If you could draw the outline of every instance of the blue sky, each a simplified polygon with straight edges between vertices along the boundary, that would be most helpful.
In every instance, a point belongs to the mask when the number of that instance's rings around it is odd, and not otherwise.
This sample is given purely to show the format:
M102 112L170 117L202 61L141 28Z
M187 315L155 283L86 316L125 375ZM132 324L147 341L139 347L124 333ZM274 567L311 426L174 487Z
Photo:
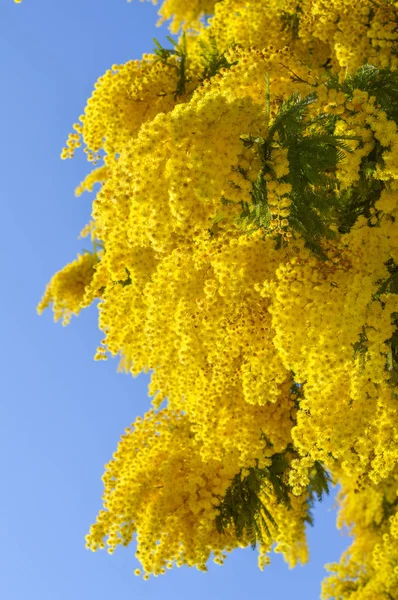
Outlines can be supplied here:
M0 140L2 229L0 239L2 281L0 298L2 342L0 346L1 388L0 448L2 456L0 510L0 597L5 600L104 600L109 598L174 599L242 600L253 594L271 600L310 600L318 598L324 563L336 560L348 543L334 527L333 499L329 499L315 511L316 527L309 532L312 564L290 571L278 555L262 574L257 568L256 555L251 550L234 552L224 567L211 566L208 575L187 569L176 570L146 583L132 574L137 565L132 548L122 549L112 556L84 550L84 536L100 507L102 466L108 461L124 428L148 407L145 375L135 380L116 373L116 362L96 363L92 360L100 335L95 308L85 312L67 328L53 323L50 311L39 319L34 309L50 276L78 253L84 244L76 238L90 216L90 197L74 198L74 189L89 169L83 158L62 162L58 156L72 125L81 113L97 77L114 63L124 62L152 49L154 36L163 41L168 31L156 29L156 10L151 4L121 0L23 0L22 6L3 0L0 10L1 135Z

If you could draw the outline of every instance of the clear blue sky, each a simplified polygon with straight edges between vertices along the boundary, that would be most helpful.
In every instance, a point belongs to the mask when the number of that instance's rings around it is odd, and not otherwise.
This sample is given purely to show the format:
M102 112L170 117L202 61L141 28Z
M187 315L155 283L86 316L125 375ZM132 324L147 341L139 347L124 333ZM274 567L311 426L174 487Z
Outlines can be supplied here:
M152 37L163 40L168 31L155 29L156 11L152 4L119 0L24 0L21 6L9 0L0 0L0 74L1 253L1 383L0 454L2 458L0 508L0 597L4 600L97 600L124 598L189 600L243 600L251 595L270 600L312 600L318 598L324 563L338 559L348 540L335 530L331 498L316 511L316 527L309 532L312 561L309 566L290 571L279 556L274 556L272 566L262 573L257 568L256 554L250 550L233 553L224 567L211 566L209 574L181 568L146 583L132 574L136 565L133 548L120 550L113 556L84 549L84 537L99 508L102 491L101 475L125 427L148 407L145 376L135 379L116 373L116 362L96 363L92 359L100 336L95 308L86 312L66 328L53 323L50 311L39 319L34 309L50 276L79 252L84 244L76 238L82 226L90 219L90 197L74 198L74 188L89 169L83 158L63 163L58 156L73 123L81 113L94 82L110 65L132 59L153 48Z

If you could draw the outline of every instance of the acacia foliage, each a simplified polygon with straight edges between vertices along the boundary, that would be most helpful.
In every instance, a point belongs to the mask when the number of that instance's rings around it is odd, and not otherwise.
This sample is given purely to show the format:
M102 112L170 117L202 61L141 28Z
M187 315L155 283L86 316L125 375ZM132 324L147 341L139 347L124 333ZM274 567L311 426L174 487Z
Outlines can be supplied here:
M330 480L341 484L339 525L349 525L355 540L323 584L323 600L398 598L398 432L397 427L398 327L398 134L397 7L387 0L219 0L165 0L160 13L181 36L166 49L157 42L153 53L111 68L99 80L61 156L68 159L82 146L95 168L78 187L77 194L100 185L93 202L92 221L83 231L93 242L93 251L84 253L52 277L38 311L50 306L64 323L98 298L99 324L105 336L95 357L120 356L122 368L134 375L150 371L153 408L125 431L104 475L104 506L87 537L87 547L114 549L135 540L144 578L184 564L204 569L211 555L220 564L234 547L252 545L258 547L260 567L269 562L271 551L281 552L291 566L308 559L304 527L312 522L311 507L328 492Z

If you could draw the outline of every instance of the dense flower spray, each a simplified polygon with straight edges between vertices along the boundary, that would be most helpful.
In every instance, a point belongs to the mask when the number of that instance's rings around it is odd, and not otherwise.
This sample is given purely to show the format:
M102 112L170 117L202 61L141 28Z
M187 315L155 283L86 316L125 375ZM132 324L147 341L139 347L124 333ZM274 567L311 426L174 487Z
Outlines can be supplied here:
M252 544L258 546L260 567L268 563L271 550L282 553L290 566L307 560L305 531L314 501L327 491L330 480L341 484L339 524L351 526L355 541L323 584L323 599L356 600L398 598L398 236L396 226L398 215L398 13L396 3L385 0L165 0L159 14L180 37L137 60L114 66L100 78L61 155L68 159L81 147L95 167L77 189L78 195L99 185L93 204L92 221L82 232L93 240L94 252L82 254L53 277L38 310L53 304L56 319L68 320L98 298L99 326L105 334L95 357L120 356L121 368L135 375L150 371L153 408L126 430L104 474L104 506L87 537L87 547L114 549L135 540L144 578L184 564L203 569L211 556L220 564L231 549Z

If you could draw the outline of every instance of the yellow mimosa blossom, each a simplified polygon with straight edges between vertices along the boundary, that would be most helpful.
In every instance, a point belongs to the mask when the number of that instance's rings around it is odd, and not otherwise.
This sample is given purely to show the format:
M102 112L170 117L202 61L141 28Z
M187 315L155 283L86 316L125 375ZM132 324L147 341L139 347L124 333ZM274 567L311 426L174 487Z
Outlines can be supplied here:
M205 571L209 558L221 565L232 548L258 544L260 568L269 563L271 551L280 552L290 566L307 561L305 530L315 499L322 496L331 481L341 484L339 526L347 525L355 539L339 564L332 564L322 592L324 600L398 599L398 401L398 101L397 6L387 0L194 0L165 0L159 9L162 20L171 20L171 31L183 30L178 41L123 65L113 65L99 80L61 155L68 159L81 147L96 167L76 189L77 195L100 184L93 201L92 220L81 233L92 240L95 252L83 254L52 277L38 311L52 304L55 316L65 322L98 298L99 325L104 335L95 357L119 356L121 369L134 375L150 373L149 393L154 407L126 430L104 474L104 506L86 539L90 550L128 545L135 537L141 576L160 575L173 566L189 565Z

